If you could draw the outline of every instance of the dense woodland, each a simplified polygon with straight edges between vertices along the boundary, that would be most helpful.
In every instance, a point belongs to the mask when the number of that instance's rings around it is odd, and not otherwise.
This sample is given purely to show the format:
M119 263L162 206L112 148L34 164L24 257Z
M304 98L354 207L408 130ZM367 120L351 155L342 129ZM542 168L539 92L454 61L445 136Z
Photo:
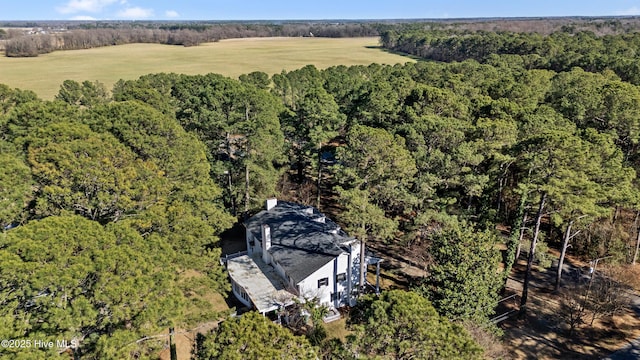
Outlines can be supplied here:
M197 358L253 357L255 347L272 355L296 353L295 358L480 358L483 351L460 324L487 324L512 265L521 249L528 259L521 304L526 310L528 281L545 262L545 246L561 250L560 267L566 250L586 260L607 256L612 263L628 264L638 262L640 200L637 177L640 164L640 90L636 83L637 34L596 36L592 33L561 32L548 35L420 30L400 26L382 34L383 46L434 60L395 65L341 66L320 70L312 66L271 76L256 72L232 79L217 75L150 74L133 81L119 81L110 92L101 83L64 81L55 101L42 101L30 92L0 86L0 263L0 338L76 340L79 346L67 351L86 359L151 358L167 339L152 337L173 326L188 328L221 318L201 296L208 291L226 294L230 289L220 262L219 235L236 221L257 211L270 196L303 202L331 212L349 233L369 242L418 246L429 274L408 290L363 297L348 321L354 333L344 341L326 338L317 314L294 334L252 314L228 321L198 341ZM60 354L60 349L4 349L6 356L36 359ZM595 298L581 304L595 316L606 300ZM283 340L277 344L260 341L245 329ZM503 237L496 230L498 226L511 231Z
M511 32L546 35L556 32L566 33L587 31L600 35L612 35L634 33L640 26L640 19L631 17L603 18L566 18L491 19L461 20L434 20L427 22L416 20L356 21L283 21L276 23L263 21L245 22L220 22L194 21L185 23L132 21L76 21L10 22L0 25L6 28L0 28L0 47L9 57L32 57L58 50L73 50L134 43L154 43L172 45L192 46L232 38L263 37L281 36L286 37L364 37L401 32L405 38L404 43L417 31L419 37L425 34L425 30L437 30L436 34L469 34L475 32L487 35L497 32ZM389 43L387 37L384 46L409 53L417 53L409 48L419 45ZM444 61L457 59L454 54L440 56ZM494 47L489 45L485 54L491 54ZM519 49L524 53L528 49ZM453 44L442 44L446 47Z
M377 26L371 23L359 23L351 22L343 23L303 22L299 23L287 22L282 24L260 23L192 23L182 24L147 22L123 22L111 23L107 22L79 23L41 24L46 27L35 26L35 33L30 34L22 29L11 28L7 31L0 29L0 49L4 48L6 57L32 57L58 50L73 50L134 43L152 43L172 45L192 46L232 38L263 37L306 37L310 36L329 37L358 37L378 35ZM2 43L2 38L7 39Z

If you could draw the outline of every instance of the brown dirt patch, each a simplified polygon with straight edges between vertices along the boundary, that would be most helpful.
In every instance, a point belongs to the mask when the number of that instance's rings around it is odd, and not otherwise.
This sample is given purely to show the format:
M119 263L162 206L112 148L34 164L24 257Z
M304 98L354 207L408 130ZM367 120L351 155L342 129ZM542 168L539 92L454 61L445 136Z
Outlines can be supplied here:
M587 315L586 323L579 326L570 337L567 322L560 317L562 296L552 291L554 268L546 270L534 271L526 314L517 316L503 322L501 326L505 333L503 340L513 359L600 359L614 352L626 344L630 340L640 337L640 315L637 309L630 307L611 317L605 317L594 321L593 326L589 325L591 317ZM521 260L518 265L514 267L514 273L507 283L507 291L518 294L522 291L521 277L525 262ZM589 265L570 258L579 268ZM511 306L517 309L517 303Z
M187 360L191 359L191 354L197 333L206 334L218 325L219 321L214 321L212 322L207 322L200 325L196 328L188 330L180 329L175 330L176 334L174 337L176 348L177 360ZM169 344L168 330L166 333L167 334L165 348L159 354L160 360L171 360L171 356Z

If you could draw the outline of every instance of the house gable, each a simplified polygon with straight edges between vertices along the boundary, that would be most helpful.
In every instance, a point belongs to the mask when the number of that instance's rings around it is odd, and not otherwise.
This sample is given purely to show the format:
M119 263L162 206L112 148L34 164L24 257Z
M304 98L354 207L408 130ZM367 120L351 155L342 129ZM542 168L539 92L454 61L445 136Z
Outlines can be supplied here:
M301 295L305 299L317 298L321 304L337 308L345 305L349 305L349 295L355 291L353 284L358 282L358 265L353 263L353 255L343 253L308 276L296 285ZM358 249L354 249L354 253L357 253Z

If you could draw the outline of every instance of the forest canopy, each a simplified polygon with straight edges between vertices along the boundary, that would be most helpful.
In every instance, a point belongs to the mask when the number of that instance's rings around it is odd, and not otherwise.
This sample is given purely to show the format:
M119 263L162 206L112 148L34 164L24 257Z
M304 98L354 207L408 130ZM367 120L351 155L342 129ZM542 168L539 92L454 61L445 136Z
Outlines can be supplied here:
M637 222L620 220L640 213L637 175L640 168L640 100L637 33L602 36L580 31L544 34L465 32L397 27L382 33L382 46L432 60L400 65L338 66L320 70L311 66L271 76L255 72L233 79L217 75L148 74L135 80L121 80L110 91L98 82L65 80L54 102L40 100L32 92L0 87L0 338L77 339L76 355L88 358L152 357L163 341L136 341L174 326L187 326L221 317L200 295L207 291L225 295L230 287L220 262L220 234L235 222L258 211L266 199L273 196L316 206L336 218L345 229L365 240L408 247L417 244L428 274L409 295L390 294L376 300L368 297L366 315L417 295L425 296L412 305L421 306L447 329L458 329L445 320L469 319L481 323L489 321L505 275L515 260L523 237L529 241L527 279L544 260L534 251L547 245L567 250L586 259L607 255L624 264L638 261ZM222 351L215 340L245 325L240 319L219 330L205 346L210 357ZM59 355L57 349L8 350L34 359ZM475 356L480 351L465 337L458 340ZM356 345L376 355L380 349L364 341ZM508 237L497 236L497 225L512 231ZM384 319L370 319L359 324L373 326ZM307 350L308 343L284 336ZM507 245L502 260L497 245Z

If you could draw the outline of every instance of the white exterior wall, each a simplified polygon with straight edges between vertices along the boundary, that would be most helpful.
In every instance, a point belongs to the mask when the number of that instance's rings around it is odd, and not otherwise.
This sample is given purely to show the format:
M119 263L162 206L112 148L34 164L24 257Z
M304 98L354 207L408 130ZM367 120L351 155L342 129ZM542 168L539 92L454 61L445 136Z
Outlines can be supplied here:
M355 294L358 288L359 274L359 261L360 241L356 241L349 247L347 244L346 248L351 250L350 257L348 251L340 255L335 259L326 264L301 282L297 284L293 284L282 267L278 263L273 260L271 254L267 253L271 264L283 280L288 283L293 288L299 288L301 297L318 297L321 303L333 308L341 307L347 305L355 306ZM262 256L263 252L262 246L262 242L247 230L246 236L248 255ZM318 280L326 277L329 280L327 286L318 287ZM345 281L336 281L337 274L345 274ZM342 294L332 300L331 294ZM253 242L254 246L250 247L250 242ZM349 261L351 261L351 269L349 269ZM351 292L351 297L349 297L349 289ZM349 277L352 281L349 285Z
M317 297L320 304L331 306L331 300L330 296L334 286L334 264L337 260L335 259L326 264L315 272L297 284L300 292L300 296L307 299ZM318 280L323 278L327 278L328 282L327 286L318 287Z
M354 244L351 249L351 256L347 253L343 253L333 260L326 264L297 285L300 290L300 295L307 298L318 297L320 303L328 306L332 308L336 308L348 305L353 305L354 293L357 289L358 275L359 268L358 264L359 244ZM325 286L318 287L318 281L326 277L329 283ZM337 275L342 275L344 280L337 279ZM351 290L352 297L349 296L349 290ZM333 299L331 294L337 294ZM348 283L351 276L351 284Z
M291 282L290 278L288 278L284 270L280 265L280 264L275 261L274 262L272 258L271 264L279 275L289 286L294 287L295 287Z
M244 288L238 284L232 279L231 278L232 287L232 291L236 298L238 300L247 307L252 308L253 306L249 297Z
M246 232L247 254L250 256L257 255L262 256L263 254L262 241L254 236L251 232L247 230ZM266 253L267 257L269 261L269 263L273 263L273 259L270 253ZM281 267L278 272L283 276L283 279L286 279L283 272ZM252 248L250 244L252 242L255 244Z
M354 306L358 288L359 278L359 274L360 266L359 268L360 258L360 241L356 241L350 246L351 252L351 270L350 274L351 280L351 296L349 299L349 304L344 303L347 305Z

